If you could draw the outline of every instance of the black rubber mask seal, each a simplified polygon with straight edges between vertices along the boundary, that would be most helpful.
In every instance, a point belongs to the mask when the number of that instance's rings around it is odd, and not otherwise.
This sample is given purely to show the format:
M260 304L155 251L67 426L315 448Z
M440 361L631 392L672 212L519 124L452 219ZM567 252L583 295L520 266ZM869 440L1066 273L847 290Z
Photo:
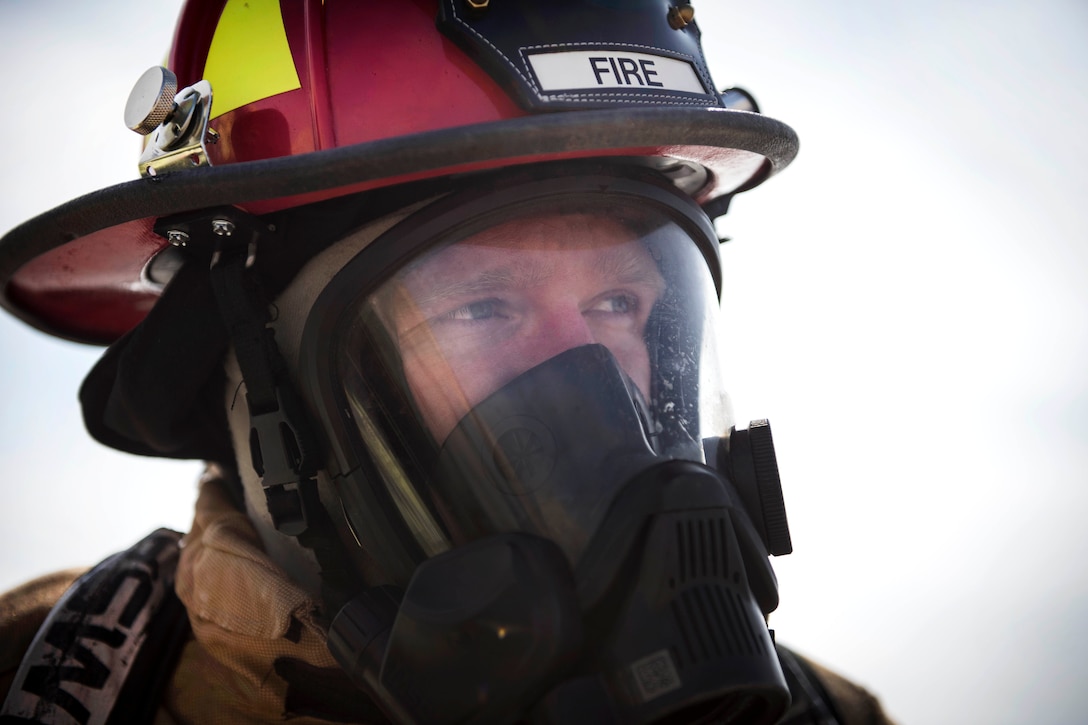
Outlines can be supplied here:
M517 530L548 538L558 543L574 566L617 492L639 472L661 460L653 449L648 410L640 392L605 346L598 344L572 348L527 371L484 400L465 416L442 445L433 479L440 507L462 526L456 538L470 541L500 532Z

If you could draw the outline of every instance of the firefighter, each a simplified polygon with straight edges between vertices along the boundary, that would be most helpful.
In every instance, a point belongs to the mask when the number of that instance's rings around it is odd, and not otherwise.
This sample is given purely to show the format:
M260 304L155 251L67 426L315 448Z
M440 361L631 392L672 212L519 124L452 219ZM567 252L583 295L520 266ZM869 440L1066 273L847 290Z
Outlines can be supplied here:
M88 431L123 452L208 460L190 533L158 531L78 578L69 573L39 580L5 596L7 716L45 722L386 722L886 722L878 703L867 692L776 644L767 623L779 597L769 557L791 552L769 425L734 426L718 375L720 262L713 223L733 198L787 167L798 149L792 129L760 114L748 93L716 90L706 66L692 6L671 2L423 0L354 3L188 0L167 62L140 77L124 110L129 127L146 136L139 179L76 200L13 229L0 243L4 307L52 335L110 346L80 390Z

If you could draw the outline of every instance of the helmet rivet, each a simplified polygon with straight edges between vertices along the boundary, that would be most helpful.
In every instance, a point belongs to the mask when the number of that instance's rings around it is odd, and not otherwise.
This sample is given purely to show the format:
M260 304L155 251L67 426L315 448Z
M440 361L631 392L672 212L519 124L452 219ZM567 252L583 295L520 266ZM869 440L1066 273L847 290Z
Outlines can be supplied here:
M170 244L177 247L182 247L186 246L190 236L186 232L179 230L170 230L166 232L166 237Z
M489 5L489 0L464 0L465 6L471 11L478 12L486 10Z
M671 7L668 12L668 20L670 27L676 30L682 29L691 23L694 18L694 8L689 4L682 4L682 5Z
M231 221L223 219L216 219L211 222L212 232L218 236L228 237L232 235L235 228L235 226Z

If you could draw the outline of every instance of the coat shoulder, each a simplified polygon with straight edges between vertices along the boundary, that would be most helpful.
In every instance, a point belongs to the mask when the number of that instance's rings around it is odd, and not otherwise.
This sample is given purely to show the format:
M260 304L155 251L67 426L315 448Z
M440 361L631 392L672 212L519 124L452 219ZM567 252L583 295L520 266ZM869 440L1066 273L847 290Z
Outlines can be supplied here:
M823 690L835 711L838 721L845 725L894 725L894 721L886 715L879 699L867 689L820 664L809 659L795 654L809 670Z

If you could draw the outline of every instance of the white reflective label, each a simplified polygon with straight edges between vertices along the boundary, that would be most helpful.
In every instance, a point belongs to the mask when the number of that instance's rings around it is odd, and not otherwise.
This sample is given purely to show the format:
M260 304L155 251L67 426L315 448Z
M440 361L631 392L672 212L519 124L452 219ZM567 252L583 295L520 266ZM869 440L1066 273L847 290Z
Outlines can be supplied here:
M527 56L544 92L580 89L601 89L636 88L644 90L658 89L703 94L707 93L690 62L667 57L626 51L600 50L596 51L570 51L532 54Z

